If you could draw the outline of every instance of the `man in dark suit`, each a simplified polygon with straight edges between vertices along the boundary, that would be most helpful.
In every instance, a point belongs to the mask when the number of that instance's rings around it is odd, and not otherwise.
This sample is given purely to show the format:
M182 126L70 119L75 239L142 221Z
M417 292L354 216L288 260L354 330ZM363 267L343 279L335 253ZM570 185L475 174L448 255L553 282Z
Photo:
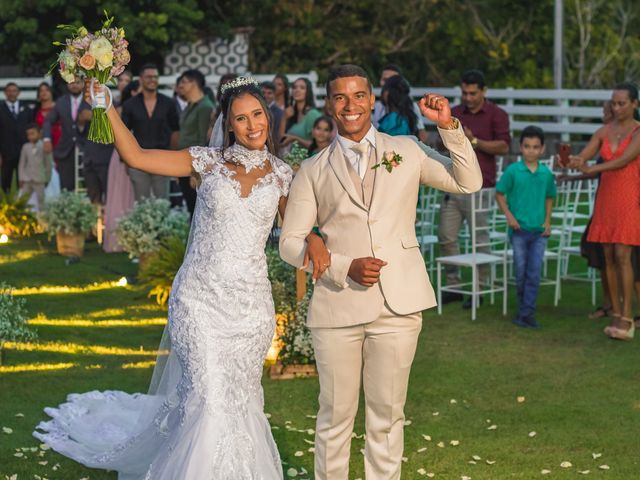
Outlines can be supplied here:
M280 130L280 124L282 120L284 112L275 104L275 84L270 81L265 81L261 83L262 93L270 110L272 118L272 123L270 128L272 137L275 144L278 145L281 140L277 137Z
M24 143L26 143L26 126L33 121L34 115L33 105L28 105L18 99L20 91L18 85L12 82L8 82L4 89L5 100L0 105L0 162L1 166L0 173L1 187L7 193L10 189L12 180L14 173L18 175L17 169L19 160L20 152Z
M75 147L83 148L86 134L85 130L86 122L80 112L92 108L82 99L83 82L78 80L67 85L69 93L57 100L55 106L48 114L43 125L44 153L53 152L60 178L61 188L71 191L75 190ZM60 121L62 133L58 143L54 149L51 142L51 127L58 120Z

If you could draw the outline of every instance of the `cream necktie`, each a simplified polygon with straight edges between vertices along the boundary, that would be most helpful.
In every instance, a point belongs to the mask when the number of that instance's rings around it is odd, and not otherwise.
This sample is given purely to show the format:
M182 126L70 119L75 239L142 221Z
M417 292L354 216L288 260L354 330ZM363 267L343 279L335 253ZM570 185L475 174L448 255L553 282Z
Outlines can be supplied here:
M350 147L351 150L355 152L358 156L357 166L356 171L360 178L364 178L366 169L368 165L368 153L369 145L367 141L355 144Z

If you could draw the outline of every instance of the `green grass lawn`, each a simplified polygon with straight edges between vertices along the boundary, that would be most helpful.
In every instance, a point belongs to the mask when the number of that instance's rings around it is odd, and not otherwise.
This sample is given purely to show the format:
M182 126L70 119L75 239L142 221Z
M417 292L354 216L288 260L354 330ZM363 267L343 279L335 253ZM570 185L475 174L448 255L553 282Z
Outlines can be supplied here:
M568 283L559 307L553 308L551 287L542 288L538 318L543 328L538 331L517 329L502 315L498 304L482 306L474 323L459 303L446 306L441 317L433 310L426 313L412 375L406 413L404 479L428 478L424 472L441 479L520 479L581 477L579 471L590 471L587 477L618 479L640 479L640 339L626 343L608 340L601 331L605 323L589 321L586 316L592 309L588 284ZM96 244L89 244L87 254L79 263L68 265L45 236L0 246L0 278L21 289L28 287L61 286L78 287L67 292L54 289L23 291L42 343L49 345L46 351L7 350L0 376L0 427L10 428L13 433L0 432L0 480L17 473L17 479L116 479L116 474L86 469L50 451L38 453L29 450L40 444L30 435L36 424L46 418L41 409L62 403L68 393L100 389L119 389L131 392L146 391L152 370L149 364L160 337L166 312L146 298L146 292L135 286L120 287L106 283L135 274L136 268L123 254L104 255ZM313 466L312 442L318 390L317 379L274 381L264 377L266 407L286 470L295 468L299 478L311 478ZM363 478L362 437L353 440L350 479ZM39 364L67 367L49 370L13 371L9 369L32 368ZM355 431L360 437L365 427L362 411L357 418ZM111 350L85 349L77 351L79 346L117 347ZM565 461L572 462L568 469L559 467ZM552 472L542 476L543 468Z

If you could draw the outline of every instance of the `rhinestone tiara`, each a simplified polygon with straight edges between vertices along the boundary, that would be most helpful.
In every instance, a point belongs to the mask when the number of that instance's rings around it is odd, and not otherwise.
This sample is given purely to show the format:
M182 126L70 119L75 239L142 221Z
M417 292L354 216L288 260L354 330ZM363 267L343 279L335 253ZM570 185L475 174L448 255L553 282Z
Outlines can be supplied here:
M239 87L254 85L252 86L259 87L257 80L251 77L246 77L240 76L242 77L238 77L232 81L225 84L221 86L221 95L225 95L226 92L232 89L241 88Z

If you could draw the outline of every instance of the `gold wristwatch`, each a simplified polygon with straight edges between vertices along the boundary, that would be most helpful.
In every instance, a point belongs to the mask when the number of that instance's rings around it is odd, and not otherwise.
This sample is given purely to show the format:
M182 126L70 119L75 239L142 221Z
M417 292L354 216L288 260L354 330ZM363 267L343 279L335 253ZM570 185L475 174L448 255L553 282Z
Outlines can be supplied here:
M474 149L478 146L478 138L476 137L469 141Z
M458 128L460 125L460 123L458 119L454 117L451 117L451 119L450 124L443 128L444 129L449 130L453 130L458 129Z

